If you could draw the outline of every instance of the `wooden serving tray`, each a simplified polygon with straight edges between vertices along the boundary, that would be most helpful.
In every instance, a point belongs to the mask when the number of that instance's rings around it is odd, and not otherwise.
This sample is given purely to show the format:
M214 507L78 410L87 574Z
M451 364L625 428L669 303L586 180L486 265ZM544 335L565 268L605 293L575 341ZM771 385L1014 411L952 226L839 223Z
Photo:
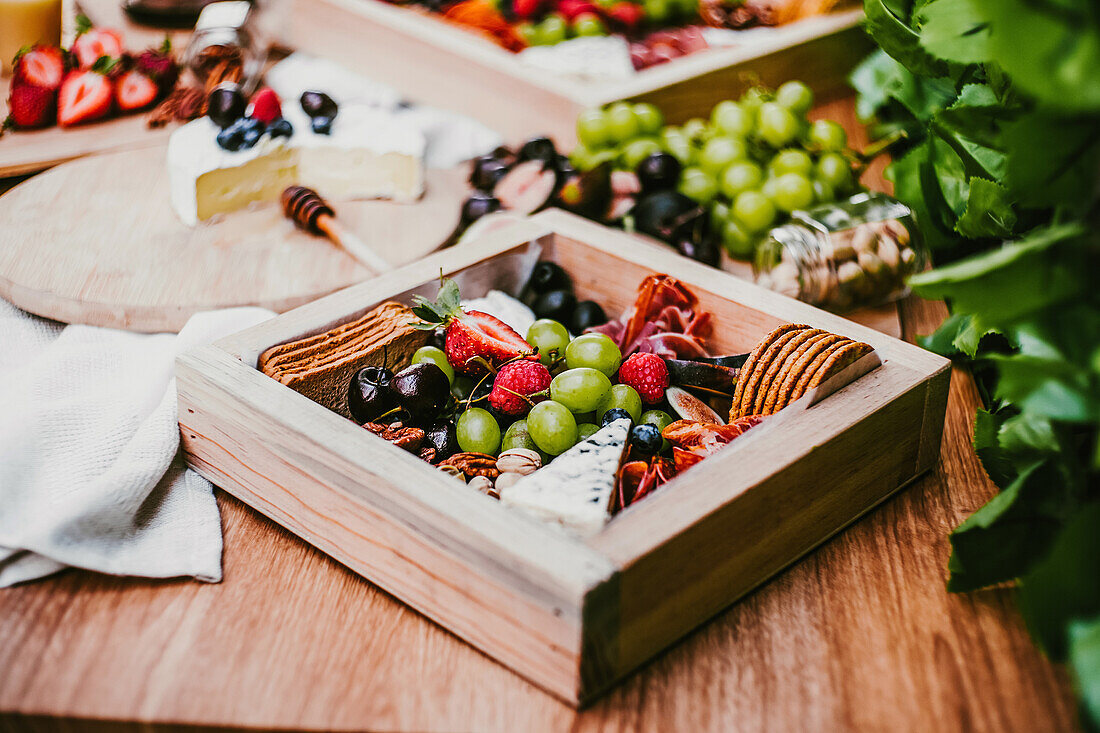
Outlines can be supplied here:
M285 34L290 47L335 59L352 68L383 71L387 82L415 101L465 113L502 132L510 143L543 133L556 141L561 149L570 149L575 141L575 119L581 110L623 99L655 103L677 125L693 117L706 117L718 102L735 96L757 80L774 87L794 77L804 80L824 99L847 89L846 75L872 48L861 26L863 11L858 8L810 18L782 27L782 33L766 45L710 49L644 70L631 79L590 82L548 74L522 64L514 55L471 31L429 15L374 0L294 0Z
M182 442L189 464L218 485L545 689L573 704L585 703L700 624L828 538L936 463L947 401L950 363L931 353L563 212L549 211L501 231L341 291L217 343L180 356L177 367ZM721 353L741 353L781 322L802 322L872 344L883 364L815 405L770 426L766 423L616 516L595 536L579 540L456 483L452 478L254 369L256 358L265 349L351 321L381 301L435 290L440 271L486 287L519 284L492 280L514 272L515 259L533 251L570 271L579 297L596 299L611 313L630 304L644 275L665 272L687 283L716 318L710 348Z

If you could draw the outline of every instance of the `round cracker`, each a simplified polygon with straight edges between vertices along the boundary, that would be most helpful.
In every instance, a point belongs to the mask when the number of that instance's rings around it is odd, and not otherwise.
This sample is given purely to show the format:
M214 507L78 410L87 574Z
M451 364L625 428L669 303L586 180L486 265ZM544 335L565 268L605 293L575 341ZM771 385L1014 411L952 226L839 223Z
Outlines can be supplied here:
M801 326L789 330L779 335L758 357L754 364L737 407L739 418L751 414L753 407L756 393L764 376L775 357L789 341L804 330L808 329L808 326Z
M829 332L816 328L810 328L802 331L794 332L794 337L787 341L779 352L771 362L755 393L752 414L764 414L766 398L776 382L781 382L783 377L795 363L792 358L802 344L816 336L827 334Z
M793 388L795 382L806 364L805 357L815 345L823 341L834 343L838 338L835 334L825 331L821 331L802 342L788 358L786 368L781 372L777 374L769 388L766 396L763 414L773 414L785 405L783 388L788 382L788 378L795 374L795 379L789 383L789 388Z
M801 379L807 372L815 368L822 353L833 347L839 343L843 343L846 339L836 334L829 334L812 342L787 375L781 385L773 411L778 412L796 399L796 394L801 395L798 391L798 385Z
M873 350L870 345L860 342L850 342L832 354L828 361L817 370L809 382L808 389L814 389L859 359Z
M794 329L805 327L799 324L785 324L766 334L754 347L739 371L738 378L730 413L730 419L736 419L739 415L735 414L745 389L745 385L750 376L756 360L771 344L774 340L783 334Z
M791 401L795 401L803 396L809 388L810 383L814 376L837 352L853 343L851 339L842 337L839 341L822 350L814 361L808 366L799 379L791 395Z

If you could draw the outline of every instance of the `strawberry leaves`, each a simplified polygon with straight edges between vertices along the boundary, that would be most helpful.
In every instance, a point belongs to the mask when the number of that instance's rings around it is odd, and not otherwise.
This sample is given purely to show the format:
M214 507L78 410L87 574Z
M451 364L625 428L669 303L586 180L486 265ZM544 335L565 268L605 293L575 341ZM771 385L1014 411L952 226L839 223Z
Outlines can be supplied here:
M458 285L454 280L441 277L441 285L435 301L431 301L420 295L413 295L411 309L416 316L421 319L422 323L411 324L419 330L432 330L445 325L453 318L459 316L462 312L460 306L461 297Z

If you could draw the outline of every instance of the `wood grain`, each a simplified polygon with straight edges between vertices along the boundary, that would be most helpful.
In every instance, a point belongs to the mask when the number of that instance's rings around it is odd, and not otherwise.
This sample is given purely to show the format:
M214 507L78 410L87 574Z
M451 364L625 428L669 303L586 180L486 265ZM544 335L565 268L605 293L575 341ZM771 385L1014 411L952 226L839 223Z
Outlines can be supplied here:
M163 146L72 161L27 180L0 198L0 295L28 311L57 320L141 331L176 331L197 311L236 305L259 305L282 312L369 277L372 273L338 245L295 228L276 203L248 209L214 222L190 228L179 221L170 204ZM452 230L466 194L465 168L426 171L426 193L416 204L400 204L387 201L331 201L342 224L359 235L366 245L394 265L413 261L438 246Z

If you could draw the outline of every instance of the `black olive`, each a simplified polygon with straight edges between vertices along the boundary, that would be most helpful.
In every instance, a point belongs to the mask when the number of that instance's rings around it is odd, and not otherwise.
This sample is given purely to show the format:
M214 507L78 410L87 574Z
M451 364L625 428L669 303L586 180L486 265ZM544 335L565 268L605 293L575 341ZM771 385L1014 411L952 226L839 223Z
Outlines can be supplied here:
M503 207L500 200L489 194L479 191L471 194L463 204L461 212L461 224L468 225L491 213L498 211Z

